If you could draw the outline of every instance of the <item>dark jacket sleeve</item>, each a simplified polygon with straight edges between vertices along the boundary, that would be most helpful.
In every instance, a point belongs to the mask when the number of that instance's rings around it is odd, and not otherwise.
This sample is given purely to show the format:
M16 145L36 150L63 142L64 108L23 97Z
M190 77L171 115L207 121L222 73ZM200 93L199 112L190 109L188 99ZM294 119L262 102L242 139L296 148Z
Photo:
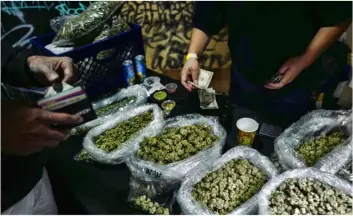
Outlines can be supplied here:
M1 77L2 83L9 84L13 86L20 87L31 87L40 85L32 76L29 71L27 64L27 58L35 53L31 51L26 49L17 48L13 48L9 43L2 41L1 46Z
M338 1L319 1L314 3L314 9L316 16L316 20L319 27L324 27L331 26L344 22L353 20L352 19L352 2L346 1L348 2Z
M201 1L196 1L195 4L193 18L193 27L198 29L210 36L217 34L223 28L225 24L224 19L224 14L222 8L222 2L212 1L203 2Z

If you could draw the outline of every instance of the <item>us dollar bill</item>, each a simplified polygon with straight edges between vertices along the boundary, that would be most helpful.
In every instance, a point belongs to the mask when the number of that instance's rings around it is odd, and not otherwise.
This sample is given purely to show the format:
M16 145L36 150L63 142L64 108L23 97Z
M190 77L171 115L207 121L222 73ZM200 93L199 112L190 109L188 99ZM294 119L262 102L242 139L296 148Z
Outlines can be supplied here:
M188 83L199 89L208 89L209 86L213 76L213 72L201 69L200 70L199 76L197 81L196 79L194 82L188 81Z
M216 93L214 89L213 88L210 88L206 89L201 89L197 92L199 93L200 107L203 109L218 109L218 106L216 98Z
M200 69L199 78L198 76L198 81L197 85L201 87L203 89L208 89L209 86L212 79L214 73L213 72L202 69Z

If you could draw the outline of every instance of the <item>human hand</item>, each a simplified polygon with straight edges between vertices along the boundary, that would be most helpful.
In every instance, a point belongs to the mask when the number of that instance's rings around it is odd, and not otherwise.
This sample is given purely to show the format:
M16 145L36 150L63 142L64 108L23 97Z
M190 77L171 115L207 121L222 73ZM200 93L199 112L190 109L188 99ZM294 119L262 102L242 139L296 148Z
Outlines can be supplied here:
M287 60L282 66L279 70L279 73L284 76L283 77L279 83L267 83L264 87L268 89L279 89L290 83L307 67L308 67L308 62L304 56L297 56L299 57L294 57Z
M12 155L28 155L42 150L47 147L51 148L57 146L59 142L66 139L69 132L50 128L50 125L56 124L63 125L71 125L80 123L83 119L79 116L71 115L63 113L56 113L41 109L29 106L28 104L16 101L12 101L8 102L2 102L2 107L1 114L2 118L1 123L1 144L2 152Z
M49 85L57 81L63 81L61 82L71 83L76 80L76 72L75 67L71 58L67 57L57 57L35 56L30 56L27 60L28 67L34 76L37 81L44 85Z
M181 82L186 89L190 91L195 88L195 87L187 82L190 81L190 77L191 75L192 81L198 81L199 69L199 64L196 58L189 58L185 63L181 72Z

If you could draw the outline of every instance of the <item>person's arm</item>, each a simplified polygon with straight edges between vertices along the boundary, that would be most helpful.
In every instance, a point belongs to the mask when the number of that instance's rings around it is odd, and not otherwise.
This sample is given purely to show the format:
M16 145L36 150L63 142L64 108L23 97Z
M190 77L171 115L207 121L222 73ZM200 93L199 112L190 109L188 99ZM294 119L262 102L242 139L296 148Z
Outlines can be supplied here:
M280 83L270 83L265 85L266 88L273 89L279 89L292 82L303 70L312 65L319 56L332 44L343 34L346 29L350 26L352 18L351 2L319 2L314 4L316 11L315 17L319 28L317 32L312 40L304 52L301 56L291 58L286 61L279 70L280 73L284 75Z
M224 25L224 20L222 8L222 3L216 2L195 2L193 21L193 27L191 39L189 47L188 52L184 66L181 72L181 82L185 88L187 88L190 92L194 87L187 82L190 81L190 76L194 82L198 80L199 66L197 59L202 53L204 49L207 45L212 35L217 34L221 30Z
M188 49L188 53L196 53L198 56L201 55L204 49L207 45L210 39L210 36L209 36L204 32L203 31L196 28L193 28L191 38L190 44Z
M11 44L10 44L5 41L1 41L1 82L8 84L15 86L27 87L34 86L40 86L40 83L34 79L32 75L29 72L27 61L28 57L35 54L31 51L26 49L20 48L13 48Z

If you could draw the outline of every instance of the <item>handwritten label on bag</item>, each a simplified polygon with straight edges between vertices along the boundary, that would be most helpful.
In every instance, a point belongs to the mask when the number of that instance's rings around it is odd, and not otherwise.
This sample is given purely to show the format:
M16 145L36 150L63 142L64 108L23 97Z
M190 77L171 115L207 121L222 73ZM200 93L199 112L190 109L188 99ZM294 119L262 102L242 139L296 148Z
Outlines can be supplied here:
M155 178L160 178L162 173L160 172L158 172L154 170L147 168L145 168L145 173L149 175L154 177Z

